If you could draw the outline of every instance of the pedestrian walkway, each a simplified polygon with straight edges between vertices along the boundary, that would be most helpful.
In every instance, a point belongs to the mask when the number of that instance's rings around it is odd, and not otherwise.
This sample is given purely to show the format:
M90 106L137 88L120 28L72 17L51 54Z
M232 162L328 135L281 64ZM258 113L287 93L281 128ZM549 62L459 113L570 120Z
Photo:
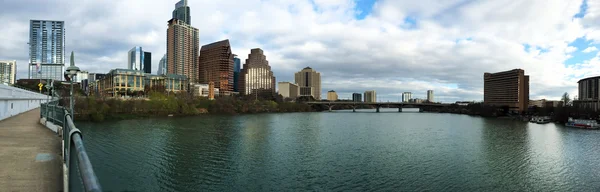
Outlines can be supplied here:
M54 132L39 123L40 117L40 108L38 108L0 121L0 191L62 191L63 178L62 180L61 139Z

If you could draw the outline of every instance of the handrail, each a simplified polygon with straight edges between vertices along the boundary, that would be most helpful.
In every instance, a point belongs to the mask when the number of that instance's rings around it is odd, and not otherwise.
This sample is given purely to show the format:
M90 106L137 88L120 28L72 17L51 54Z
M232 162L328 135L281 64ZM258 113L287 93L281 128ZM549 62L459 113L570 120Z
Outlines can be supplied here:
M97 177L94 172L92 165L85 148L80 130L76 128L74 123L68 110L63 107L58 105L58 100L54 100L41 105L41 116L46 118L46 120L62 127L63 127L63 138L64 146L63 150L64 158L64 162L63 162L70 171L67 173L69 185L64 187L68 187L70 192L72 186L74 186L76 180L71 173L75 173L75 169L79 167L79 176L83 184L84 190L92 192L102 191L101 186Z

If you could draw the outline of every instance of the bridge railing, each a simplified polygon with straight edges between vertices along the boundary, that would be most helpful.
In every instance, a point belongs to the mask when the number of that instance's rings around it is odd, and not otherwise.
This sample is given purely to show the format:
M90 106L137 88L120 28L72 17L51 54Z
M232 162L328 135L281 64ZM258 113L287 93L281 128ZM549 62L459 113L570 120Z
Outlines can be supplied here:
M63 163L66 167L68 171L67 178L68 182L68 186L64 186L70 191L75 188L81 188L83 183L83 191L101 191L100 183L95 174L91 163L89 159L83 142L81 133L79 129L77 129L68 110L58 104L58 100L57 99L41 105L41 117L45 117L47 121L63 128L62 130L63 144Z

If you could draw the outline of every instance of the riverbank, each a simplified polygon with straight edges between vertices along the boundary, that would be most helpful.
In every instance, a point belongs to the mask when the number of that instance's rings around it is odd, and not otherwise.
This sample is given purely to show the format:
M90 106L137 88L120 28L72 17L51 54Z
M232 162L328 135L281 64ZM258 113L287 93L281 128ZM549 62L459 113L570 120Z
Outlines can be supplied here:
M572 117L578 119L593 119L598 120L600 113L587 109L579 109L571 106L559 107L546 107L542 108L534 107L530 108L522 114L512 114L508 113L508 109L506 108L484 105L481 103L471 104L466 106L456 105L451 105L443 107L427 107L423 108L423 111L430 112L460 114L475 116L505 118L523 121L528 121L531 116L547 116L551 117L552 121L563 124L567 122L569 117Z
M205 98L197 98L186 95L166 95L165 94L152 94L146 98L136 98L134 99L83 97L78 98L75 105L76 117L77 121L93 121L116 120L155 117L178 116L191 116L207 114L232 114L272 113L289 112L309 112L314 110L309 105L300 103L286 102L277 102L269 100L246 100L234 97L222 97L215 100L209 100Z

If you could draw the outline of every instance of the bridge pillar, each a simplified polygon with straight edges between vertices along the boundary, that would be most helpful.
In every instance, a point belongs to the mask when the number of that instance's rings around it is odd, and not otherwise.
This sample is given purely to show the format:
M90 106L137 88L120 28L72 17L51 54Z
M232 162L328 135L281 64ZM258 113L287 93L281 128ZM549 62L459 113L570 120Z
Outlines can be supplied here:
M419 108L419 112L423 112L423 108Z
M402 107L399 107L398 110L398 112L402 112Z
M356 112L356 106L352 106L353 108L353 112Z
M328 106L329 110L329 112L332 112L332 109L333 105L329 105L331 106Z
M380 111L380 107L382 107L378 105L377 107L376 105L376 112L379 113Z

